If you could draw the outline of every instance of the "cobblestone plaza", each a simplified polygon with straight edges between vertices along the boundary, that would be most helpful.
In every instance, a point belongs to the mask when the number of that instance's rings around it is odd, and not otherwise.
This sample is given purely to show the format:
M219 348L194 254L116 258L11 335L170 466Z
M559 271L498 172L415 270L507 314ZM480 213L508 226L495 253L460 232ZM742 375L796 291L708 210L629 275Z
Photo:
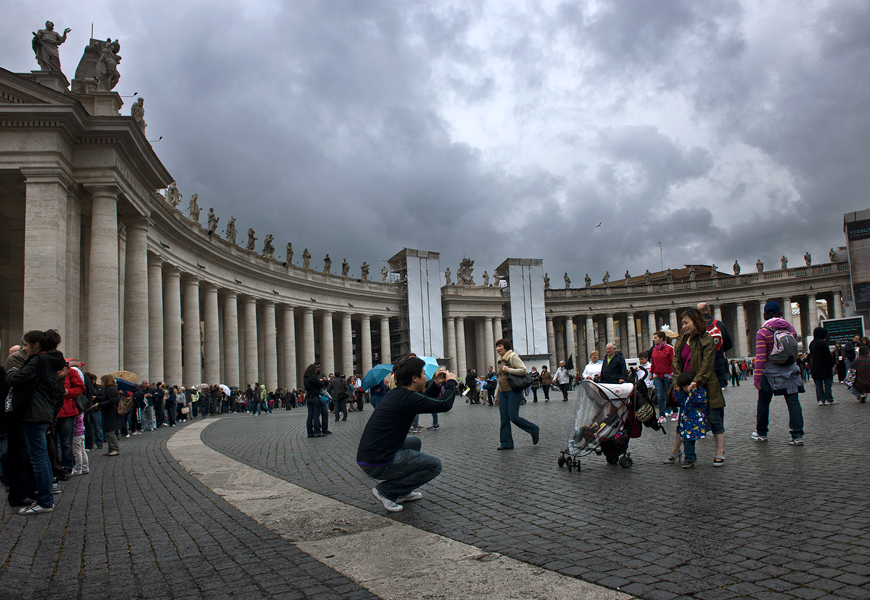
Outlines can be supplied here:
M573 402L528 403L520 412L542 426L541 444L519 443L513 452L496 452L498 415L494 407L460 404L441 418L441 430L421 432L424 450L443 458L444 472L423 490L425 498L388 519L552 571L647 599L805 599L870 597L870 525L866 497L868 466L860 459L866 442L867 405L856 404L843 386L835 386L836 406L817 407L811 392L803 394L807 446L788 447L787 413L782 402L773 402L770 441L762 445L748 438L754 427L754 388L746 383L726 391L726 467L714 470L712 441L699 443L699 466L689 472L663 463L673 438L649 430L631 443L632 469L611 466L595 454L583 460L580 473L558 468L556 459L571 418ZM199 423L123 440L121 457L113 462L93 452L91 474L66 482L52 515L24 520L5 507L0 518L0 557L4 565L0 597L55 598L360 598L377 597L337 569L318 562L280 535L244 514L246 502L228 503L202 482L203 474L184 470L167 446L170 430L178 436ZM332 437L310 440L305 437L303 409L264 416L237 415L206 419L200 442L232 460L343 503L330 518L339 524L344 509L384 513L368 491L373 483L354 464L356 445L370 409L335 425ZM417 597L458 597L448 589L419 589ZM210 488L222 488L233 473L218 473L207 478Z

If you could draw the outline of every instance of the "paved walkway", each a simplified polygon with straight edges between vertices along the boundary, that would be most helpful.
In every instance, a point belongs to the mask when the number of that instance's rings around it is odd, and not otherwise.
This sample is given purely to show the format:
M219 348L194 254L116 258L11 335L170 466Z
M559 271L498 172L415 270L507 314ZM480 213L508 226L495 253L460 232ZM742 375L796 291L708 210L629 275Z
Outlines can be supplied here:
M712 469L712 441L699 443L699 465L691 472L661 463L673 438L648 431L632 444L633 469L608 466L601 457L587 457L580 473L558 468L555 460L570 422L573 403L552 402L524 405L522 414L543 427L538 447L517 430L515 450L496 453L498 416L495 407L459 405L441 418L442 429L422 433L424 449L443 458L444 473L423 489L426 497L397 514L387 514L369 493L372 483L354 464L355 447L368 413L351 413L348 422L334 425L335 435L309 441L304 434L304 409L264 416L234 415L122 440L122 455L114 460L92 452L92 474L66 482L54 514L21 519L5 507L0 514L0 598L269 598L457 597L450 590L464 590L474 575L438 581L421 577L418 585L383 586L386 579L352 568L361 557L374 554L369 547L340 555L328 549L336 536L360 536L401 523L453 549L432 558L435 563L461 559L482 564L490 557L520 561L501 569L528 568L556 587L540 587L539 598L560 597L560 585L580 580L646 599L815 598L870 598L870 521L866 448L870 404L858 405L842 386L834 386L839 405L818 408L811 393L803 394L807 446L788 447L787 417L782 401L774 401L770 443L758 444L748 438L754 427L754 389L745 385L726 394L726 467ZM297 532L310 530L274 516L291 507L328 501L324 519L312 522L308 540ZM510 582L489 585L513 598ZM272 495L250 483L260 481L280 491ZM245 500L246 485L259 500Z

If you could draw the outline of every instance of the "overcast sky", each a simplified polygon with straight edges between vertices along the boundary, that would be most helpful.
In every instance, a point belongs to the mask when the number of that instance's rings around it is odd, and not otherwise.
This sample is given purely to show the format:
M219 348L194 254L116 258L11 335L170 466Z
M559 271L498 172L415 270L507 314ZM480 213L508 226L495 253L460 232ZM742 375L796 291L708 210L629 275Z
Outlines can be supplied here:
M647 0L610 2L434 1L227 0L126 2L43 0L5 3L0 38L0 66L18 73L38 68L30 47L32 35L48 19L73 30L61 51L62 69L71 80L93 25L95 37L121 40L119 94L144 96L149 140L172 175L185 199L198 192L203 213L213 206L224 224L234 214L240 233L253 226L260 241L272 232L279 259L292 240L298 264L307 246L318 269L327 251L337 265L346 256L355 275L364 259L378 272L383 261L405 247L441 252L441 266L454 272L464 255L475 260L475 281L509 257L542 258L555 287L566 270L577 287L587 272L596 284L608 269L614 279L660 269L659 241L665 268L711 262L727 273L735 259L751 271L757 257L775 269L783 253L797 267L808 249L816 262L826 262L829 247L843 245L842 214L868 207L870 122L870 4L865 0L826 2L787 0L720 2ZM125 116L134 99L125 97Z

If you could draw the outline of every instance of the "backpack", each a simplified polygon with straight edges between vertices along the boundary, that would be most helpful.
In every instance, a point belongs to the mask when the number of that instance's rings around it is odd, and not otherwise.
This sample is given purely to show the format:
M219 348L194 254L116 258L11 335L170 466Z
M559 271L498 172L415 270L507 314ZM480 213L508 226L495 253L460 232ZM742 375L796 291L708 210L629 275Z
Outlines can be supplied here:
M134 404L131 394L128 392L121 392L119 389L119 400L117 410L118 415L126 415L132 409Z
M797 341L790 331L784 329L776 330L769 327L763 327L773 332L773 345L768 355L769 361L778 365L786 365L793 364L797 358L798 352Z

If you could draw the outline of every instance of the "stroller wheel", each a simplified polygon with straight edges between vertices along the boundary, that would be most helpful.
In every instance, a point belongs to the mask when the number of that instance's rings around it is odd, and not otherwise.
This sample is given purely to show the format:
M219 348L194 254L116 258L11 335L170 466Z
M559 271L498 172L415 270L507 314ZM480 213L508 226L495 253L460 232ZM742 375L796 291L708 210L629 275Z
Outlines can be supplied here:
M569 460L566 461L566 464L568 472L571 472L573 467L573 461L569 459Z
M564 466L566 462L566 460L564 456L560 456L558 459L558 465L560 468Z
M633 460L628 456L623 456L623 457L619 459L619 465L624 468L629 468L633 465Z
M606 460L608 464L616 464L619 462L619 458L615 456L610 455L606 455Z

